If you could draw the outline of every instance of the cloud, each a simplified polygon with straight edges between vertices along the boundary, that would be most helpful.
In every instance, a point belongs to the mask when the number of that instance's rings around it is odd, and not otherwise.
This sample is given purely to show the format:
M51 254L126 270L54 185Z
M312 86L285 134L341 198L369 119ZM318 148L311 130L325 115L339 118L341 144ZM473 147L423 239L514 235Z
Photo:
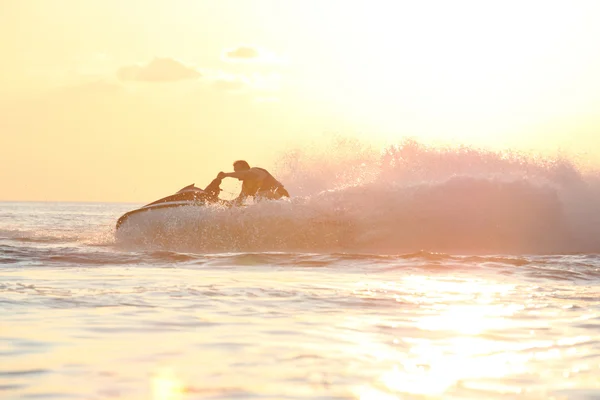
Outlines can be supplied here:
M230 59L241 59L246 60L255 59L259 57L260 53L258 49L248 46L241 46L231 50L225 51L225 58Z
M155 58L147 64L142 66L136 65L122 67L117 72L117 76L122 80L152 82L170 82L191 79L195 79L201 76L199 72L192 68L188 67L173 59L169 58Z
M223 52L222 59L231 62L253 62L268 63L279 64L284 62L282 59L273 53L264 49L252 46L240 46L230 49L225 49Z

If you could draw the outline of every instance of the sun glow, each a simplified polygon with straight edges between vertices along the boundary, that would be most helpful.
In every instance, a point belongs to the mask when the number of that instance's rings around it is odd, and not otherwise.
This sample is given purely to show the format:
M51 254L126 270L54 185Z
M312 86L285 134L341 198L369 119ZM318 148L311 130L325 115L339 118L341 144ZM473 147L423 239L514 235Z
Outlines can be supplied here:
M171 368L165 368L160 370L152 380L152 388L153 400L181 400L184 396L184 387Z
M563 134L549 123L595 115L593 102L598 102L597 90L600 86L595 66L600 65L600 56L583 48L593 48L594 35L579 38L584 22L591 23L589 11L582 8L567 8L540 2L529 2L516 12L509 4L472 1L436 2L433 9L430 3L396 2L374 4L356 2L345 7L341 19L337 7L324 7L320 12L325 18L313 28L324 39L315 47L326 55L320 64L323 70L335 70L336 80L314 82L321 95L328 98L339 84L347 84L334 103L339 112L349 112L359 128L386 133L390 139L404 133L432 142L466 142L501 148L509 143L527 148L552 148L558 145L566 145ZM578 135L589 135L589 126L578 124ZM328 52L325 47L334 44L336 49ZM332 30L329 23L336 20L336 29ZM358 25L365 29L351 29Z

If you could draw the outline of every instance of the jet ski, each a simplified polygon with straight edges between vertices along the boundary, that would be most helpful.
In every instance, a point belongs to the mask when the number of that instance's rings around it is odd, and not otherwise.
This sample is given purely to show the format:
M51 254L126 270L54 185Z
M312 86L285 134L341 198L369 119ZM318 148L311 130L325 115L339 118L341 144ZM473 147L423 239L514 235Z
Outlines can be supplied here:
M222 181L220 178L216 178L204 189L198 188L193 184L186 186L178 191L174 194L160 199L134 210L127 212L118 219L116 225L117 230L126 223L134 216L155 211L161 209L167 209L176 208L184 206L204 206L212 204L218 204L227 206L231 206L231 203L218 197L221 190L220 186Z

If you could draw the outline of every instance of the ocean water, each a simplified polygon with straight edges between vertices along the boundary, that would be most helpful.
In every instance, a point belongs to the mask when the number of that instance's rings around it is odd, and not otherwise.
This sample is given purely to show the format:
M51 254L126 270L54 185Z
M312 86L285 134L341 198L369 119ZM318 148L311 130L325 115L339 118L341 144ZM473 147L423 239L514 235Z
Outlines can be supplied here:
M289 201L265 202L234 209L188 207L149 217L140 224L115 232L116 218L141 204L0 202L0 399L365 399L600 399L600 242L598 174L585 172L570 162L460 149L429 149L409 143L376 154L349 148L343 160L289 153L277 171L294 197Z

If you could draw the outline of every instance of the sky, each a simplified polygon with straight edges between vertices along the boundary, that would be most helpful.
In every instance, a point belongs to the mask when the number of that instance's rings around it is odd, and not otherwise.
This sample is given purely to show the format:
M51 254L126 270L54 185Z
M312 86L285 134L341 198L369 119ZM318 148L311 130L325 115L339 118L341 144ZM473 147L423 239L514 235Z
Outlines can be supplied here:
M271 168L283 152L321 141L328 134L348 135L381 147L411 137L427 144L459 144L496 149L517 149L578 154L594 165L600 165L600 15L600 1L424 1L136 0L0 0L0 184L0 200L39 201L115 201L150 202L193 182L202 188L220 171L230 171L233 160L246 159L250 164Z

